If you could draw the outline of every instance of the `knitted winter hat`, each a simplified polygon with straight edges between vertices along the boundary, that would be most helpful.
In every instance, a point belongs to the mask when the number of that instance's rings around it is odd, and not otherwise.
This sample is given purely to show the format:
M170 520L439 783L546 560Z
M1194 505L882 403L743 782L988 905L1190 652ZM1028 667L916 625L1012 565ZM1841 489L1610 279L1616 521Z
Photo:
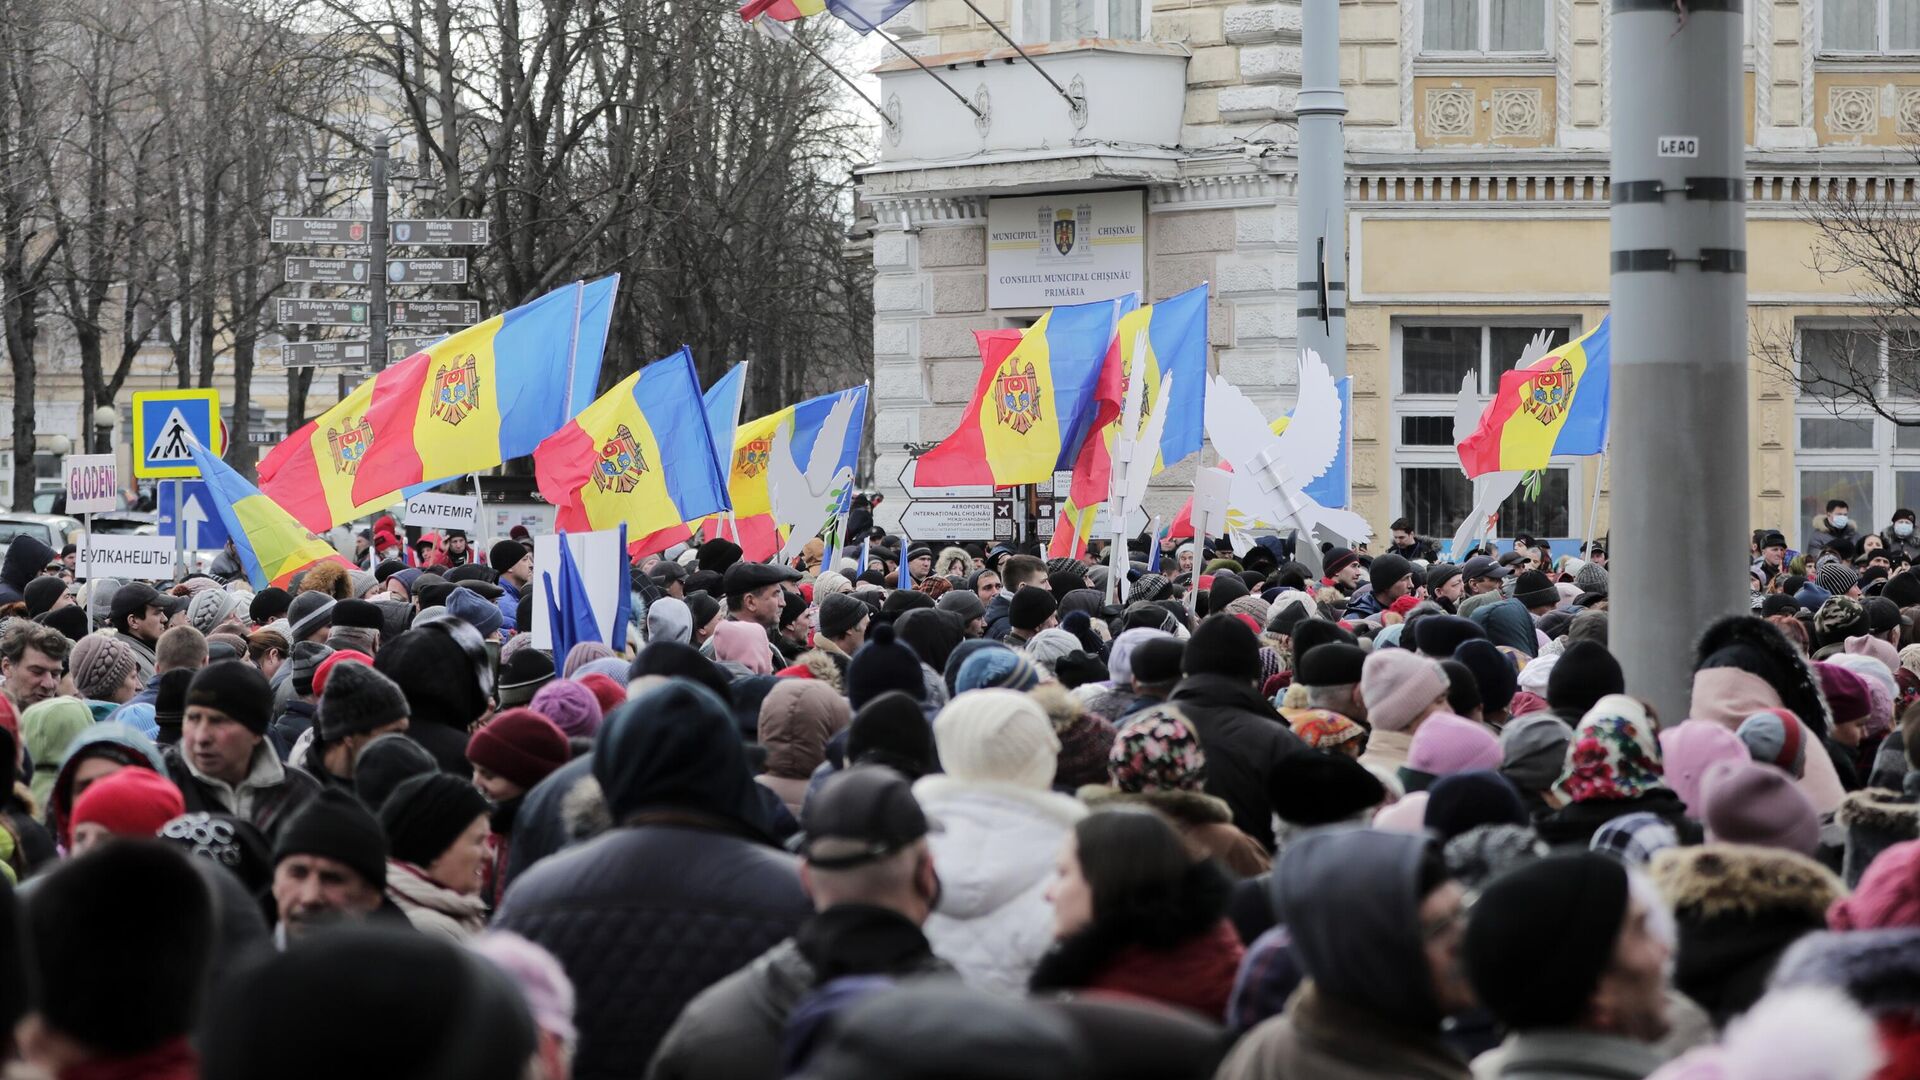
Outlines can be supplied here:
M228 660L209 664L195 673L188 688L185 705L189 707L198 706L218 710L257 735L265 735L272 711L272 691L266 679L251 665L239 660Z
M293 855L318 855L346 864L375 888L384 888L389 841L380 824L355 797L337 789L327 789L308 801L282 825L273 850L274 865Z
M136 661L131 647L117 635L89 634L76 641L68 659L68 668L80 695L91 700L107 700L126 680L136 667Z
M1609 574L1607 569L1596 564L1590 562L1583 564L1575 574L1573 584L1583 593L1595 593L1605 596L1609 590Z
M1444 846L1443 855L1449 875L1469 889L1476 891L1495 878L1517 867L1544 857L1548 854L1548 847L1531 827L1506 824L1492 824L1472 828L1448 841Z
M498 700L501 707L515 707L528 704L539 688L554 680L556 674L551 657L546 653L530 647L525 647L515 653L511 659L503 660L499 673Z
M1039 683L1040 671L1025 653L1002 647L981 647L966 658L959 669L955 683L956 694L986 688L1003 688L1018 691L1030 690Z
M173 780L145 768L124 768L91 784L74 803L69 824L70 828L89 822L101 825L116 835L150 837L156 835L169 821L185 812L183 796Z
M1473 828L1489 824L1526 825L1529 820L1527 811L1513 785L1494 770L1471 770L1441 777L1429 790L1424 823L1443 843Z
M1859 581L1859 573L1846 564L1833 558L1820 563L1815 572L1815 582L1836 599L1852 599L1845 596Z
M568 737L592 738L597 733L604 715L600 702L591 689L576 681L556 680L543 686L534 695L528 707L548 720Z
M1381 597L1389 588L1413 574L1412 564L1405 558L1390 552L1376 557L1368 569L1369 580L1375 597Z
M188 619L193 626L204 634L210 633L236 611L239 605L237 595L222 589L208 588L194 593L188 604Z
M342 662L330 667L318 705L315 724L317 738L324 743L336 742L353 734L364 734L410 716L409 704L400 686L365 662ZM336 653L329 661L337 659L341 654Z
M1413 634L1414 645L1422 654L1439 659L1453 657L1459 646L1469 640L1487 638L1486 632L1480 625L1467 618L1442 613L1424 616L1414 625Z
M1725 725L1709 720L1687 720L1661 732L1659 737L1667 783L1681 798L1690 816L1698 820L1704 811L1700 788L1707 772L1713 765L1725 761L1736 762L1750 760L1750 754L1741 737L1728 730Z
M1770 765L1797 779L1804 775L1808 751L1806 732L1800 721L1790 711L1783 709L1769 709L1751 715L1741 722L1736 735L1753 761ZM1704 775L1701 789L1704 797Z
M1042 791L1049 789L1055 773L1060 743L1043 708L1025 693L998 688L969 691L958 695L941 710L934 723L935 740L944 770L960 781L1006 783Z
M498 632L504 624L504 615L497 605L487 600L476 592L463 586L454 589L444 603L450 614L467 622L486 637Z
M59 578L51 576L41 576L30 579L22 591L29 617L36 617L50 610L57 599L69 586Z
M1518 688L1518 675L1511 660L1501 653L1498 647L1479 637L1460 642L1451 657L1472 672L1479 691L1483 707L1490 713L1508 709Z
M1566 648L1552 666L1548 677L1545 695L1551 707L1564 715L1582 715L1604 696L1625 692L1624 671L1604 645L1591 641L1580 641Z
M1159 704L1132 715L1120 726L1108 756L1108 773L1113 786L1125 792L1180 790L1197 791L1202 789L1205 776L1205 757L1197 736L1177 706Z
M502 711L470 737L466 750L467 760L524 788L531 788L571 759L568 735L536 709L519 708Z
M515 566L530 554L523 544L511 539L502 539L494 543L488 552L488 565L497 573L504 573Z
M1871 861L1850 895L1837 901L1828 908L1827 919L1830 928L1837 931L1861 931L1888 928L1920 928L1920 840L1910 840L1890 845Z
M1871 712L1871 698L1869 689L1862 677L1840 665L1823 662L1818 662L1813 665L1830 712L1835 723L1867 720Z
M1514 719L1503 729L1499 740L1503 752L1499 772L1523 791L1543 792L1550 788L1561 772L1572 735L1570 726L1548 713L1540 712Z
M1327 687L1350 686L1360 682L1368 653L1358 646L1338 641L1318 646L1305 658L1296 661L1293 681L1308 687Z
M591 691L600 706L602 718L627 700L627 693L624 680L607 673L598 671L582 671L573 679ZM621 665L623 677L626 661L616 659L609 662Z
M297 643L305 640L321 629L329 626L332 610L336 603L334 598L323 593L307 591L293 597L286 616L290 624L290 639Z
M1702 784L1704 810L1703 817L1708 841L1783 848L1812 858L1818 848L1820 829L1818 816L1811 801L1795 786L1793 778L1779 768L1756 762L1722 762L1710 768Z
M1232 615L1216 614L1202 620L1187 643L1183 653L1181 671L1186 676L1214 674L1249 683L1255 682L1261 676L1260 644L1253 631L1243 622Z
M1387 796L1385 785L1368 768L1347 755L1315 750L1289 754L1273 767L1267 787L1269 800L1280 819L1292 825L1303 826L1323 825L1346 820L1380 805Z
M1477 770L1493 770L1501 766L1502 756L1498 740L1485 726L1448 712L1437 712L1428 716L1413 736L1408 752L1407 767L1439 777Z
M390 794L401 782L414 776L438 771L440 765L428 750L406 734L396 732L377 737L363 746L353 766L354 792L369 809L376 812Z
M392 858L424 868L437 860L476 819L484 817L488 811L486 800L468 781L445 773L433 773L410 778L399 785L380 808L380 825L388 837Z
M910 646L898 639L892 624L875 624L870 629L866 642L855 654L846 670L844 682L851 707L856 711L868 701L890 691L904 692L918 700L925 700L926 690L920 659Z
M1484 1006L1505 1024L1519 1030L1570 1026L1580 1019L1611 960L1628 908L1628 874L1619 862L1590 852L1550 857L1520 867L1491 881L1474 904L1461 949L1468 976Z
M974 591L965 588L950 590L941 596L936 603L936 608L958 615L964 623L985 617L985 606Z
M1035 631L1050 617L1054 615L1058 605L1053 595L1046 589L1028 587L1015 593L1009 607L1010 625L1015 629L1025 631Z
M1589 850L1614 857L1628 864L1646 867L1660 851L1681 846L1679 834L1670 821L1650 812L1637 812L1610 819L1596 830L1589 843Z
M1513 598L1519 600L1526 609L1556 606L1560 601L1561 597L1553 582L1540 570L1529 570L1520 574L1516 580Z
M1377 730L1395 732L1404 731L1448 690L1449 683L1445 672L1435 660L1403 649L1385 649L1370 654L1364 663L1361 681L1361 694L1368 707L1368 719Z

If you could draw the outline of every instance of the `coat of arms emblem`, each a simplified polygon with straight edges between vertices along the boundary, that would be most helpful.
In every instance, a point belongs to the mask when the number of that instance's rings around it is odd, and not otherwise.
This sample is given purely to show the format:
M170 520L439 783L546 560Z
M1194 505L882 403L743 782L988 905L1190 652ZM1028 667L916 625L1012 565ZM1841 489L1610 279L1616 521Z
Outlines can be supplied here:
M617 425L615 433L602 446L593 474L596 487L603 492L611 491L622 494L632 491L643 475L650 471L641 448L630 429L625 424Z
M357 424L349 424L344 431L330 426L327 430L327 440L330 454L337 472L349 476L355 475L358 466L371 444L373 432L369 421L363 416L358 419Z
M769 462L771 447L771 439L762 436L747 443L736 452L735 471L751 480L764 472Z
M1053 224L1052 238L1056 251L1063 256L1071 252L1076 241L1077 225L1074 212L1070 209L1062 209L1056 212Z
M1550 426L1566 411L1573 388L1573 369L1569 360L1562 356L1552 367L1531 372L1529 391L1520 403L1522 408L1545 426Z
M1009 427L1022 436L1042 419L1039 383L1034 365L1029 359L1022 369L1018 357L1009 357L996 375L993 388L996 417L1000 426Z
M436 369L433 401L430 410L431 416L456 426L478 407L479 385L476 357L471 353L448 364L442 364Z

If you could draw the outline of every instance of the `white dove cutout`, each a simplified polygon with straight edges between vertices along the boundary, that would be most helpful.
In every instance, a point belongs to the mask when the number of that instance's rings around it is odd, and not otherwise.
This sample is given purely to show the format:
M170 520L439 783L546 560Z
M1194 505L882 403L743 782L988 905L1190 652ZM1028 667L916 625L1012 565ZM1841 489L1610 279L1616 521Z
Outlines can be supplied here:
M1472 507L1454 536L1449 555L1449 562L1460 563L1468 547L1483 536L1493 535L1495 517L1506 500L1520 486L1526 471L1502 471L1484 474L1472 479ZM1485 406L1474 389L1475 375L1465 375L1457 398L1452 428L1452 440L1456 448L1476 430ZM1551 349L1550 332L1542 329L1532 338L1516 364L1517 369L1533 368Z
M778 557L783 563L798 554L803 546L817 535L840 509L841 501L853 482L852 467L835 468L845 448L846 437L854 415L856 393L848 390L834 402L816 438L804 474L797 468L791 451L792 419L782 424L775 430L769 455L767 487L772 515L777 525L792 529Z
M1309 348L1299 353L1296 404L1285 432L1275 435L1261 409L1222 376L1212 376L1205 402L1205 427L1215 448L1234 470L1227 512L1228 533L1236 533L1235 549L1242 547L1240 537L1295 528L1310 537L1321 526L1348 543L1372 537L1371 529L1363 517L1351 511L1323 506L1306 494L1305 488L1329 470L1339 454L1343 438L1341 409L1336 382L1322 360Z

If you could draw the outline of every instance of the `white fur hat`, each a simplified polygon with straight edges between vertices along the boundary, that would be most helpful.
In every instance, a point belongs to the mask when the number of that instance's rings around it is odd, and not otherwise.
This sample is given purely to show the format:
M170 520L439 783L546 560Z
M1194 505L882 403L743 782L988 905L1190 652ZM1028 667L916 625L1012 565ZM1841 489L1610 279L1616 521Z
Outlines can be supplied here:
M947 775L959 781L996 781L1045 791L1053 782L1060 745L1046 712L1027 693L999 688L974 690L958 695L940 711L933 726L941 763Z

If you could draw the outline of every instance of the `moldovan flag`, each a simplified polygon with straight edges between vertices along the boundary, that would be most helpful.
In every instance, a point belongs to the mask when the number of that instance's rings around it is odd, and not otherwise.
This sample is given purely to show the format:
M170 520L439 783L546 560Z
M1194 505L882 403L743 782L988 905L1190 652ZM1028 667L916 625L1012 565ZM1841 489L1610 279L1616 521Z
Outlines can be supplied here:
M1121 311L1118 301L1109 300L1050 309L1008 350L1004 334L979 332L984 364L972 398L954 433L915 462L915 486L1035 483L1048 480L1056 470L1070 469L1095 420L1095 393Z
M576 387L597 385L601 350L577 351L587 313L586 286L576 282L448 337L380 372L374 379L365 418L373 435L354 475L352 494L356 500L374 499L426 481L483 470L528 453L572 416ZM612 291L613 278L593 285Z
M724 474L729 467L733 434L737 426L748 366L745 362L734 365L704 392L703 403L715 452L716 466ZM682 523L639 537L626 548L631 556L636 557L657 553L689 539L693 532L693 523Z
M798 472L805 473L822 428L835 403L846 393L855 393L854 412L832 473L843 467L856 468L864 429L867 387L863 385L813 398L762 417L739 424L733 436L729 483L734 528L718 517L707 522L706 534L721 536L740 544L746 561L765 561L778 553L786 538L774 518L768 484L768 466L775 435L782 425L792 424L789 448ZM850 490L843 499L840 511L844 515L851 497Z
M742 18L750 23L762 16L775 21L785 22L816 14L826 10L826 0L751 0L740 7L739 12Z
M196 442L189 447L254 590L287 586L294 575L322 561L336 561L351 568L351 564L326 542L314 538L293 516Z
M625 521L629 536L638 536L630 551L650 534L729 508L725 481L716 459L691 352L684 346L673 355L650 364L616 385L533 449L536 478L542 497L557 508L556 529L562 532L610 529Z
M352 490L355 473L373 440L373 430L366 416L375 381L367 379L334 406L293 433L271 450L259 463L260 490L311 532L323 532L342 522L362 517L385 507L399 492L383 492L356 504Z
M1502 373L1497 391L1479 420L1478 426L1457 448L1463 470L1470 479L1490 472L1544 469L1555 455L1594 455L1605 449L1610 399L1610 314L1591 332L1548 353L1530 367Z

